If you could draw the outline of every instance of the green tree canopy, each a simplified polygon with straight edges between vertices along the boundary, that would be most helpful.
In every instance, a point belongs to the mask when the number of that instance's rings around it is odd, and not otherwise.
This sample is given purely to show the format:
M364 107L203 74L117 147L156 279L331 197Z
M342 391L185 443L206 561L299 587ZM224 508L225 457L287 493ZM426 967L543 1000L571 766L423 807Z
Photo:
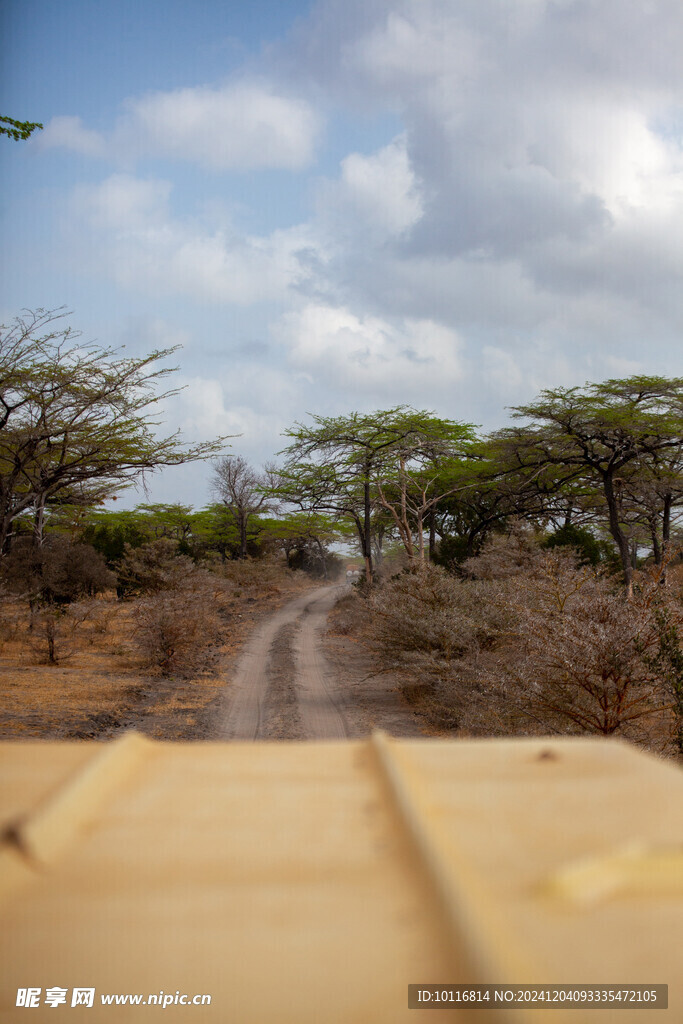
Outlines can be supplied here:
M177 349L159 349L141 357L122 357L119 350L78 343L78 334L63 325L64 310L40 310L17 318L10 327L0 329L0 550L3 550L15 519L28 509L35 509L36 537L40 540L45 506L59 494L67 491L72 502L79 491L97 486L100 498L138 479L146 471L214 456L225 446L226 437L193 445L182 444L179 433L164 437L154 431L160 422L152 417L160 402L177 393L177 389L159 393L157 387L174 369L158 365Z
M573 487L595 487L603 499L608 529L618 548L626 586L631 588L632 571L628 532L627 485L634 473L644 480L653 476L669 455L680 452L683 441L683 378L670 379L656 376L633 376L624 380L612 380L579 388L561 388L543 391L534 403L514 408L515 417L529 420L527 424L500 430L493 436L512 470L539 487L551 481L556 491Z
M345 416L332 417L312 416L313 424L307 425L298 423L284 434L293 440L283 453L286 459L277 490L279 498L309 512L324 512L350 520L356 528L366 567L366 577L371 581L373 569L372 536L374 510L383 509L399 529L402 540L411 555L413 524L419 539L425 512L435 500L434 486L440 460L456 457L473 437L471 426L437 418L432 414L405 406L363 414L355 412Z

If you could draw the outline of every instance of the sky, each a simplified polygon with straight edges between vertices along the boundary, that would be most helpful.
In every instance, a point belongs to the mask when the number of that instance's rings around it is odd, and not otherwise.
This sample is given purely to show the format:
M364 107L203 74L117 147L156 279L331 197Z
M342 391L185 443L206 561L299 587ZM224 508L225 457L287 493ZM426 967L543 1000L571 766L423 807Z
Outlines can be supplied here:
M4 0L1 10L0 114L45 124L27 143L0 139L0 212L3 242L0 275L0 320L7 324L23 309L66 307L83 337L134 355L177 344L175 384L185 389L162 407L165 433L180 429L188 442L235 434L230 451L260 466L286 445L282 432L309 414L336 415L406 404L490 430L509 423L508 407L531 401L541 389L636 374L683 375L683 6L679 0L105 0ZM117 506L148 500L204 506L210 499L210 466L197 463L152 475L147 494L131 492Z

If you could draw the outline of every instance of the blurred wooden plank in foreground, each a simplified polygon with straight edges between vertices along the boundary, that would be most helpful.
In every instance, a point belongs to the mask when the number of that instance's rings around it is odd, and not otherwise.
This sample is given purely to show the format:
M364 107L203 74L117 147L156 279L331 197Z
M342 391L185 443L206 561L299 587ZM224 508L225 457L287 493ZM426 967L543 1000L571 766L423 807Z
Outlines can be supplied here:
M683 772L619 742L596 740L392 740L378 733L368 741L278 744L160 743L129 734L114 743L0 743L2 974L1 1020L56 1020L43 1000L47 987L95 987L96 996L86 1020L132 1021L153 1019L160 1006L101 1006L100 994L211 994L211 1006L167 1006L163 1019L301 1024L394 1024L401 1021L584 1022L683 1020ZM670 1010L407 1010L408 983L473 984L668 984ZM17 987L41 986L41 1005L25 1018L26 1007L15 1007ZM56 1006L65 1019L87 1011Z

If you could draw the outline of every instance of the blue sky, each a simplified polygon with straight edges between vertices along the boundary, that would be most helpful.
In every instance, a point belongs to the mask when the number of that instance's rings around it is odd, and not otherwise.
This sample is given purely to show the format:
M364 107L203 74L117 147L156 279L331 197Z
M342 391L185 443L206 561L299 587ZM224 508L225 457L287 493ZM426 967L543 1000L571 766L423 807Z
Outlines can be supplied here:
M234 433L233 450L259 465L282 446L281 432L308 412L337 413L409 404L490 428L506 423L505 407L533 398L540 388L644 372L683 376L683 64L683 9L678 0L347 0L218 2L214 0L5 0L0 18L4 52L0 83L3 114L44 122L45 130L28 142L1 144L3 247L0 313L6 323L23 308L67 306L85 337L136 352L180 343L178 382L187 388L163 410L169 432L179 426L190 440ZM152 500L206 503L210 470L200 465L159 473L149 483Z

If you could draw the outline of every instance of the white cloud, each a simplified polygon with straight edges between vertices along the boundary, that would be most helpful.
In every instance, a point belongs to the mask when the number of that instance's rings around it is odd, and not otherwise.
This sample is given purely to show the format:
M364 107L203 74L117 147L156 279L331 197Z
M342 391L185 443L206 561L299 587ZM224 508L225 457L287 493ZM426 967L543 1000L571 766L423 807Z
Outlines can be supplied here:
M319 126L318 117L308 103L300 99L280 95L267 83L242 81L217 89L205 87L180 89L172 92L160 92L130 101L127 115L116 134L119 140L143 154L153 153L196 162L215 170L232 169L245 170L257 167L276 167L298 169L310 162Z
M371 155L351 153L341 161L340 176L337 181L324 183L319 190L317 208L319 221L335 239L348 238L349 234L380 244L387 239L399 236L413 226L422 215L423 205L418 182L411 168L406 148L406 139L404 134Z
M179 376L177 384L184 389L173 401L174 415L180 428L190 437L201 438L235 435L233 446L251 452L258 448L263 434L272 439L282 428L281 419L272 410L273 388L281 395L284 381L281 374L266 370L259 373L242 369L239 385L231 384L229 379L222 381L199 376L189 377ZM246 378L251 378L252 389Z
M517 359L509 352L495 346L484 346L482 354L482 367L484 378L498 394L507 396L520 394L524 393L525 377L524 370Z
M44 131L41 145L68 147L84 155L106 157L118 163L149 157L163 157L192 162L215 171L232 169L242 171L257 168L301 169L311 161L321 125L319 117L311 105L296 96L283 94L268 81L240 80L215 89L205 86L153 93L127 101L125 112L112 132L99 133L86 129L78 117L62 116L53 118Z
M86 157L104 157L106 148L102 134L85 128L80 117L74 116L57 116L52 118L41 133L33 139L34 146L43 148L58 147L69 149Z
M366 76L386 89L403 89L408 81L415 85L419 83L433 83L435 79L445 73L454 81L465 79L475 71L481 58L479 37L452 6L450 11L441 4L435 4L428 0L426 3L400 3L387 10L386 17L378 17L375 25L354 44L348 44L344 51L345 64L353 72Z
M376 111L393 110L406 129L391 145L365 156L354 152L341 161L339 180L325 184L318 194L317 229L327 246L327 260L321 264L317 293L331 309L353 310L359 322L433 319L463 339L463 373L477 372L484 390L506 385L497 351L510 355L510 387L522 377L529 387L555 373L568 383L611 371L608 364L639 365L644 343L654 372L681 372L680 354L669 355L683 327L683 70L678 51L683 25L683 7L675 0L623 4L617 0L519 0L513 5L494 0L455 4L450 0L350 0L319 5L289 62L289 73L296 82L311 74L339 103ZM489 374L481 359L484 348L489 352ZM572 359L560 358L569 345Z
M406 401L412 401L414 395L423 395L431 389L443 390L460 378L462 370L459 355L461 344L455 332L432 321L407 319L397 323L377 317L358 315L347 309L310 304L297 311L285 315L277 331L280 341L285 343L290 365L308 376L312 383L336 390L345 390L354 397L403 395Z
M282 434L301 414L301 382L287 370L272 366L244 363L228 372L211 377L182 373L173 379L173 385L183 389L163 405L164 432L180 429L184 438L193 441L207 440L228 435L228 452L242 455L257 466L270 459L286 444ZM196 504L206 500L195 494L192 500ZM204 465L204 478L209 475Z
M450 0L403 0L366 5L350 0L342 26L343 36L335 59L328 40L338 21L338 4L327 4L307 38L306 57L326 54L314 68L339 98L355 94L370 108L394 107L407 125L407 160L429 200L418 241L422 247L449 253L488 250L492 256L518 250L520 257L540 238L569 235L579 239L592 231L608 231L609 213L616 217L632 206L660 207L681 203L681 130L666 139L657 124L681 124L671 113L683 106L683 75L673 42L683 30L683 8L672 0L624 5L611 0L587 0L582 4L524 0L507 6L496 0L454 5Z
M82 186L76 189L73 201L74 209L85 212L94 228L107 232L113 232L120 238L131 234L163 230L169 216L168 207L172 186L170 182L153 179L139 179L127 174L114 174L95 186Z
M91 239L97 238L98 255L97 268L110 272L118 283L153 296L184 294L197 300L243 305L279 299L305 275L296 253L306 248L308 241L305 231L298 229L276 231L265 237L244 235L225 228L216 229L196 220L175 218L170 209L171 187L170 182L138 179L130 175L115 174L95 186L82 186L75 191L71 206L72 218Z

